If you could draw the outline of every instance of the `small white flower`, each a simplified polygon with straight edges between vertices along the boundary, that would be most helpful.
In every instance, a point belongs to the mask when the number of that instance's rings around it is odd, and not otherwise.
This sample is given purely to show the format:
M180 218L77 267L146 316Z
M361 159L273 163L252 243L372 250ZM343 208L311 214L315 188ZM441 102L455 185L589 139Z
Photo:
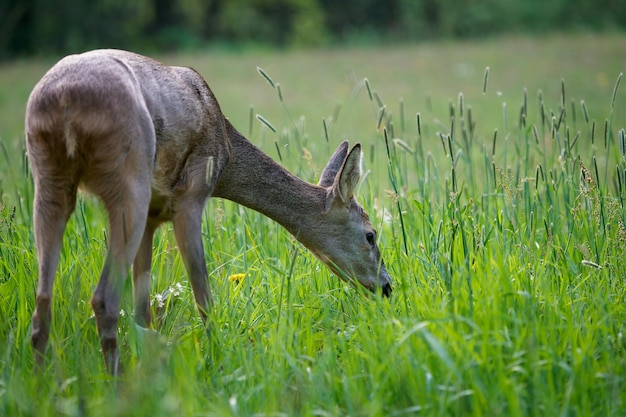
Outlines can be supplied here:
M174 286L170 286L169 290L172 295L176 297L180 296L183 292L183 290L184 290L182 285L180 282L176 282Z
M238 412L237 396L231 396L229 400L229 404L233 413L237 414Z
M155 293L154 299L153 299L151 304L153 304L156 302L158 308L163 308L164 306L164 298L162 294L158 293L156 295Z

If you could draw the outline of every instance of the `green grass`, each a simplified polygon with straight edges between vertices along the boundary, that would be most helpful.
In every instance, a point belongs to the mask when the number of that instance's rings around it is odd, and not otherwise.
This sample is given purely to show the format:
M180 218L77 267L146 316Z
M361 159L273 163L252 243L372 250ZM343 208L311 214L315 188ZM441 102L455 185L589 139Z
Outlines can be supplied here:
M153 293L157 334L133 326L130 282L124 299L119 334L125 373L117 380L106 375L89 303L105 255L106 219L96 199L81 198L67 231L54 293L54 318L46 371L34 377L29 335L36 283L36 260L30 223L32 188L23 154L23 111L28 92L53 61L13 63L0 68L0 114L2 214L0 218L0 416L139 416L352 415L356 416L467 415L620 416L626 414L626 261L626 208L626 161L619 133L626 125L626 80L614 91L620 72L625 72L626 40L621 34L589 37L511 38L473 43L437 43L395 48L231 55L207 54L162 57L165 62L195 66L207 79L227 116L254 142L301 177L315 181L332 150L344 138L364 143L366 175L359 196L380 232L380 246L396 286L391 300L369 297L339 281L277 225L254 212L220 200L208 202L203 231L215 303L214 328L209 339L200 321L170 227L160 229L154 242ZM258 65L281 87L282 98L256 70ZM277 135L254 117L257 113L270 123ZM238 282L227 279L238 272L247 275ZM484 89L485 67L490 70Z

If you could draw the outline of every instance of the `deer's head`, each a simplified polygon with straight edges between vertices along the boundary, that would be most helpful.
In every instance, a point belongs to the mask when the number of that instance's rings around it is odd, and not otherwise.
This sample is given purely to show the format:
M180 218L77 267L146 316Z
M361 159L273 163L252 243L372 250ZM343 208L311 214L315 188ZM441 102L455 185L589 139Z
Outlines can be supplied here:
M334 153L323 171L318 185L326 189L326 195L321 224L325 238L321 245L312 249L313 253L341 278L350 282L357 281L372 292L381 289L385 296L389 296L392 290L390 278L377 245L377 234L364 210L355 198L354 192L361 175L361 147L358 143L348 152L348 142L343 142Z

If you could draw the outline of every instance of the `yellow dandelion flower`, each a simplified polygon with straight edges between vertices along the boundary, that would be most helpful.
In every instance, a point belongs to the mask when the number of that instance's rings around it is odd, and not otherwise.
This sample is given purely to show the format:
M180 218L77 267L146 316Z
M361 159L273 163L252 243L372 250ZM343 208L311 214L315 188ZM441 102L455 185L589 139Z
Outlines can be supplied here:
M242 273L237 273L239 274L233 274L228 277L228 279L229 281L237 283L243 280L244 279L246 274Z

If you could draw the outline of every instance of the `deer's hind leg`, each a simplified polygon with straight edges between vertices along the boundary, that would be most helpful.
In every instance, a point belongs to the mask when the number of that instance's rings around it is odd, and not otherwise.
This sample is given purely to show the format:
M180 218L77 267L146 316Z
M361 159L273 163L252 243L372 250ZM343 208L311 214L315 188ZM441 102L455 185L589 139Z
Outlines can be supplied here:
M119 357L117 345L117 328L122 290L130 268L138 249L145 228L150 190L149 185L131 183L136 181L130 179L131 184L116 182L116 195L115 202L105 202L109 216L110 227L109 244L106 260L99 280L91 301L95 316L101 346L107 367L110 373L117 374L119 370Z
M99 164L104 169L89 180L88 187L103 201L109 216L110 230L107 255L101 275L91 301L95 316L101 346L106 364L110 373L119 374L119 356L117 344L117 328L122 290L132 264L137 254L146 227L151 194L152 163L155 151L150 148L150 144L154 144L154 137L138 135L136 142L127 147L128 151L122 156L116 155L117 159L107 160Z
M31 162L35 179L35 189L33 218L38 260L39 279L36 296L36 304L32 319L31 340L34 352L35 366L40 369L43 365L45 351L48 343L52 314L51 309L52 289L61 251L63 235L69 218L74 209L77 189L76 183L66 177L55 175L53 169L47 170L40 166L35 158Z

